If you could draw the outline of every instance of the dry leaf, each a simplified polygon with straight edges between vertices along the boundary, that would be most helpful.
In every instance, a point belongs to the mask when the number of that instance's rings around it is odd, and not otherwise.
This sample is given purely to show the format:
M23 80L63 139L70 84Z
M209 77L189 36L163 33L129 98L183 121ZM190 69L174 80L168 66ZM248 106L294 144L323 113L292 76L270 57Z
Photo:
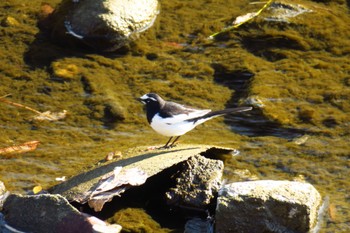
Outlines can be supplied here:
M0 155L14 154L18 154L27 152L35 150L40 142L38 141L30 141L25 143L24 143L20 145L13 146L2 148L0 148Z
M257 16L257 12L253 12L240 16L238 16L233 23L233 25L236 25L243 24L243 23L248 21Z
M61 112L56 112L46 111L41 113L34 117L33 116L33 120L40 121L55 121L60 120L65 118L67 114L67 112L68 111L64 110Z
M329 209L329 215L330 219L332 222L336 222L337 220L337 208L335 204L331 203L330 202Z
M103 176L92 193L88 201L89 206L96 211L102 211L103 206L106 202L111 201L114 196L118 196L131 186L137 186L143 184L147 178L147 174L139 168L124 169L118 165L113 171Z

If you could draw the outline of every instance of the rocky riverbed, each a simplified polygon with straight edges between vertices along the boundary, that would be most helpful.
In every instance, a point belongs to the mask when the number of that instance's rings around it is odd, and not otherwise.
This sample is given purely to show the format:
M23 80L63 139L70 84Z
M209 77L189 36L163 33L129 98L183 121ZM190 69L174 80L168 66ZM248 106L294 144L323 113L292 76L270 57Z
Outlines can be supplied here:
M110 151L117 154L135 146L149 146L165 144L166 138L155 134L148 126L142 107L135 98L151 91L157 92L168 99L201 108L219 109L247 103L256 108L242 117L228 117L209 122L184 136L179 143L206 143L235 148L240 151L239 157L225 160L224 179L236 181L244 178L255 179L294 179L305 180L314 185L323 197L330 196L329 216L320 230L324 232L348 232L350 227L348 221L350 213L349 194L349 161L350 57L349 2L344 0L330 1L278 1L255 18L235 29L219 35L214 41L209 36L231 25L236 18L259 10L264 4L254 4L250 1L162 1L160 11L153 26L136 40L118 52L103 54L86 49L62 46L53 42L48 32L37 25L59 4L58 0L46 1L49 5L36 0L28 2L13 0L0 2L0 80L0 96L12 94L4 99L35 109L41 113L48 111L61 113L66 110L66 116L59 121L35 121L37 113L25 108L0 102L0 148L19 146L28 141L40 141L36 149L26 153L0 154L0 178L10 191L26 193L36 186L41 186L45 189L59 183L56 178L69 177L104 158ZM280 11L289 18L276 17Z

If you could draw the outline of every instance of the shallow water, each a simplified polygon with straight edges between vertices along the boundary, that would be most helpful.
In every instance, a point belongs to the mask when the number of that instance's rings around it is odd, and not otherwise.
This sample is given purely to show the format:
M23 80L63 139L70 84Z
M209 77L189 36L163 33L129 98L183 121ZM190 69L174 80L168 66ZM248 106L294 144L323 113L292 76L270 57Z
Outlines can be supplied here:
M156 134L148 127L142 107L135 99L148 92L157 92L165 98L200 108L219 109L252 102L257 107L250 113L213 120L182 137L180 143L203 143L236 148L241 152L239 156L226 162L225 179L237 180L236 169L248 169L251 175L261 179L304 179L314 185L324 197L329 196L331 216L323 223L322 232L348 232L350 228L350 180L348 176L350 163L350 114L350 35L349 4L345 0L331 1L294 1L312 10L284 23L263 20L269 11L232 32L223 34L215 42L206 38L213 33L219 31L236 17L259 9L263 4L252 4L248 1L161 1L161 12L154 26L131 45L127 52L108 54L99 54L88 50L65 48L50 41L47 33L39 30L37 23L40 17L41 1L25 1L9 0L0 2L0 96L11 94L7 99L42 111L68 111L68 116L64 120L51 122L36 122L31 120L35 114L30 111L0 102L0 148L35 140L41 141L37 150L27 153L0 157L0 179L10 191L25 192L38 185L48 188L57 183L55 177L70 176L102 159L111 151L121 151L134 146L164 144L167 139ZM54 7L60 1L47 1Z

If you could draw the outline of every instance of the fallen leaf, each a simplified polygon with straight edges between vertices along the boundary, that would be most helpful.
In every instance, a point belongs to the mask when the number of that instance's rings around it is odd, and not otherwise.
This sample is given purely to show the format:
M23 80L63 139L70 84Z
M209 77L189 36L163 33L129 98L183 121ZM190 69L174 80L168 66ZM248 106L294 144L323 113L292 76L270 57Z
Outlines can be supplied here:
M248 21L257 16L257 12L251 12L253 13L248 13L244 15L240 16L237 17L233 23L233 25L236 25L243 24L243 23Z
M121 158L122 156L122 152L120 151L115 151L113 152L109 152L105 158L105 161L110 161L114 159L115 158Z
M329 215L330 219L332 222L336 222L337 220L337 209L335 204L331 203L330 202L329 209Z
M108 173L104 176L101 179L92 192L88 201L89 206L96 211L102 211L103 206L106 202L111 201L114 196L118 196L131 186L137 186L143 184L147 178L147 174L139 168L124 169L117 165L112 172Z
M61 112L56 112L46 111L39 114L37 116L33 117L33 120L40 121L57 121L65 118L67 114L67 112L68 111L64 110Z
M18 145L2 148L0 148L0 155L17 154L24 153L35 150L40 142L38 141L31 141Z
M54 9L52 6L47 3L42 3L40 9L39 15L40 19L42 19L46 18L51 14L53 13Z

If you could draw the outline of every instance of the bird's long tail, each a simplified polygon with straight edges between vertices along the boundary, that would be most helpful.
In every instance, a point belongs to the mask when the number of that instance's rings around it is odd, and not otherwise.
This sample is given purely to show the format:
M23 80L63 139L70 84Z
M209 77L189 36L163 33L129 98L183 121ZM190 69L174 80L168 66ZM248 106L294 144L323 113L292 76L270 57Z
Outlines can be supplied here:
M202 123L213 118L224 115L232 113L248 111L252 110L252 107L239 107L235 108L230 108L222 110L214 111L208 113L200 117L198 117L187 120L188 121L192 122L197 125Z

